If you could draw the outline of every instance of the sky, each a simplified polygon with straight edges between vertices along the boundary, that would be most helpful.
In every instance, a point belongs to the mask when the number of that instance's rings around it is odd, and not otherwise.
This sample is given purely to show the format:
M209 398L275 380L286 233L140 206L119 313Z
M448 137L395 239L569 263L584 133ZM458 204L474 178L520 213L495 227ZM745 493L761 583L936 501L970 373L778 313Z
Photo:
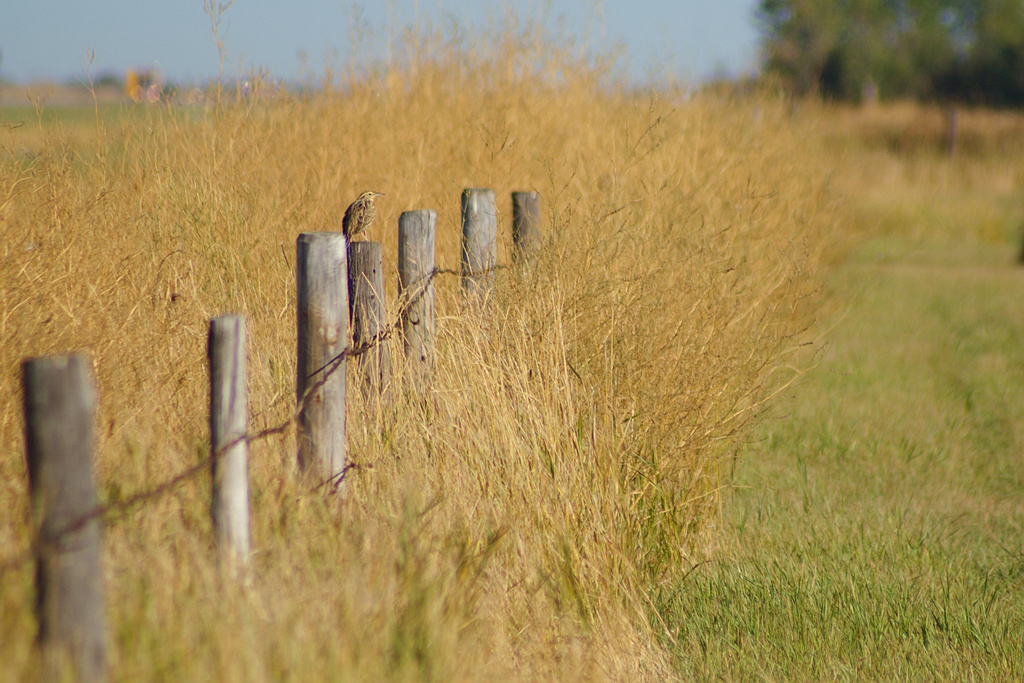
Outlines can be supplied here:
M251 66L268 70L273 78L292 80L323 73L325 63L348 64L353 52L353 28L357 18L364 51L368 43L383 58L389 36L400 36L402 27L419 25L448 26L454 22L470 32L504 16L508 10L543 24L550 32L565 35L601 54L616 50L626 76L635 82L669 79L693 83L715 76L738 76L756 70L759 38L754 18L755 0L450 0L250 0L237 0L223 12L221 28L228 75L245 73ZM0 0L0 79L19 82L83 79L85 72L123 74L126 68L158 68L170 82L199 83L217 77L220 63L210 19L201 0Z

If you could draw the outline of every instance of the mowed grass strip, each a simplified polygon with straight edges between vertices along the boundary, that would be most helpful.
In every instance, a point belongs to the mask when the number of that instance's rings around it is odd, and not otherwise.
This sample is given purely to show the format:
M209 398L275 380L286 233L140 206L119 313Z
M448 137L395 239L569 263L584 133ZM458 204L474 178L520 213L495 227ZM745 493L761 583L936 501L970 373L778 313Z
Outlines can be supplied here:
M979 163L933 160L930 180L921 175L888 195L877 187L851 195L852 216L864 216L866 196L873 216L910 216L860 245L829 278L836 312L815 366L793 395L783 414L760 427L760 441L738 459L735 489L725 504L728 547L661 595L660 605L678 671L687 679L792 680L1019 680L1024 673L1024 365L1024 268L1017 264L1019 201L1012 192L968 187L949 178ZM928 219L968 203L995 208L939 229Z

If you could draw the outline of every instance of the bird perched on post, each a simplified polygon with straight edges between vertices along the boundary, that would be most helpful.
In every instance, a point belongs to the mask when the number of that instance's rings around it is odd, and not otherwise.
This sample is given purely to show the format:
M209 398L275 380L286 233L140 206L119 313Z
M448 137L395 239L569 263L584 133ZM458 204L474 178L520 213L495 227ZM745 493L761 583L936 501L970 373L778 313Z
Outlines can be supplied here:
M381 192L366 191L359 195L355 201L348 207L344 215L342 226L343 233L349 241L356 235L366 230L374 220L376 213L376 208L374 202L375 197L384 195Z

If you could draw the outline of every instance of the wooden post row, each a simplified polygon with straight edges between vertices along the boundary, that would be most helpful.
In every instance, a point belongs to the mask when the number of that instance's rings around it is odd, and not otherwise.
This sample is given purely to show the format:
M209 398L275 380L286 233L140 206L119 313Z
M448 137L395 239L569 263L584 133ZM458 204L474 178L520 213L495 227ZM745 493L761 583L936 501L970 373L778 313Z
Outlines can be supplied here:
M217 544L223 554L238 565L246 565L250 552L250 499L248 469L248 407L246 383L246 330L244 317L237 315L225 315L210 321L208 337L208 357L210 368L210 416L212 492L211 513Z
M385 309L382 252L381 243L369 241L359 241L348 244L348 291L353 329L353 343L355 347L369 343L386 329L387 323ZM389 400L391 380L391 361L388 343L378 342L358 358L364 377L364 386L368 391L367 395L379 397L385 401Z
M297 329L297 399L302 409L299 416L297 432L299 466L305 472L314 473L323 480L340 481L346 462L345 423L346 369L344 361L333 362L347 346L349 312L347 278L347 241L341 232L302 233L297 240L297 292L298 296Z
M39 626L38 642L49 679L65 678L70 669L80 681L101 681L107 678L107 631L101 563L101 521L95 513L97 502L93 465L94 424L97 396L87 355L77 355L29 359L22 364L23 402L28 470L36 533L36 609Z
M495 278L493 269L496 264L497 250L497 216L494 191L490 189L465 189L461 195L462 232L462 247L461 268L463 289L467 296L478 301L486 300L492 290Z
M432 209L403 212L399 218L398 235L398 284L399 300L404 307L402 314L402 324L405 353L414 385L422 387L429 383L434 361L433 351L435 327L434 288L432 278L435 265L435 233L437 214Z

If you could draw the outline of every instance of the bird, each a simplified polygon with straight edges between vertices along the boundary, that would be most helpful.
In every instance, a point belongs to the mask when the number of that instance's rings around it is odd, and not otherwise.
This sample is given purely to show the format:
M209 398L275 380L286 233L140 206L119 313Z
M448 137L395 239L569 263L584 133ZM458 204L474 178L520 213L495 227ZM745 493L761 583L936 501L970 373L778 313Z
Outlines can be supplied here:
M376 215L375 198L385 193L370 191L363 191L346 210L343 218L342 227L343 232L347 239L351 240L356 235L366 230L372 223Z

